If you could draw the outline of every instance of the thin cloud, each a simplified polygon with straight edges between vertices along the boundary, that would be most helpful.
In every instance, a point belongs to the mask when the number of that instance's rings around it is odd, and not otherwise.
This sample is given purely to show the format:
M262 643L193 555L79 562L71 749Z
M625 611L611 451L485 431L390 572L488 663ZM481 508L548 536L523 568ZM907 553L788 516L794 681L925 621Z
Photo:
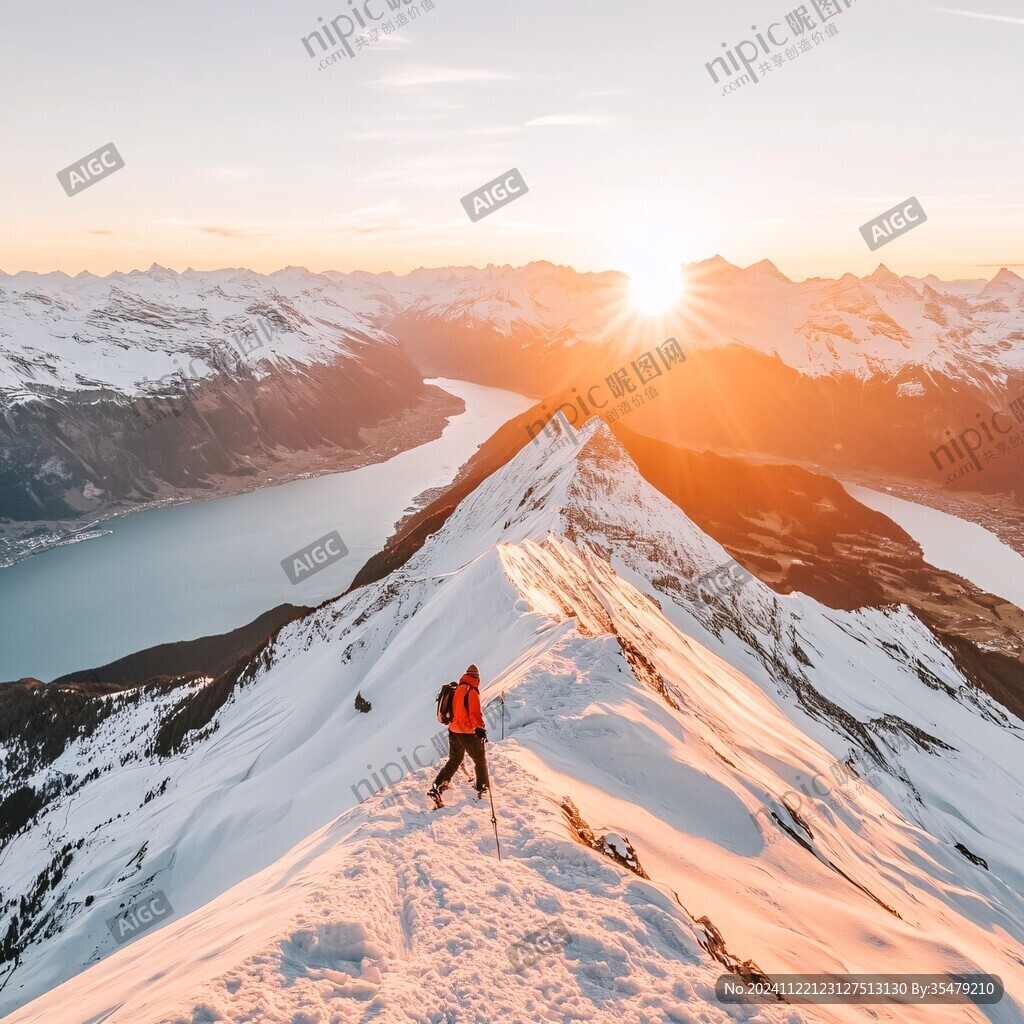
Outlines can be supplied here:
M512 79L511 75L483 69L471 69L422 67L407 70L382 79L375 80L372 84L396 88L402 87L504 80Z
M411 130L405 131L385 130L355 133L350 136L351 140L380 142L387 141L408 141L415 138L433 138L440 134L452 134L448 133L424 132Z
M480 135L505 135L519 133L522 129L518 126L502 126L500 127L492 127L473 129L461 134Z
M350 136L351 140L380 142L397 141L403 142L418 138L433 140L444 137L456 137L463 138L468 135L476 135L499 136L515 134L522 131L522 126L507 126L505 127L491 127L466 130L462 129L454 129L427 131L410 130L383 130L355 133Z
M236 179L251 176L252 172L249 168L221 166L208 168L208 172L211 176L228 179Z
M355 209L333 219L322 228L332 234L341 233L376 236L406 232L418 229L424 222L419 218L408 214L403 205L393 200L384 203Z
M957 9L937 8L931 8L936 11L977 19L1024 25L1024 18L1020 18L969 11Z
M610 124L610 120L604 116L581 114L563 114L559 115L549 115L533 119L525 123L527 127L548 126L582 126L605 127Z
M214 235L220 237L234 239L240 239L248 236L248 232L221 226L199 226L198 230L204 233Z
M419 48L417 44L408 36L404 36L393 31L391 34L379 37L374 43L374 49L385 49Z
M798 203L810 202L817 203L869 203L873 204L898 201L894 195L889 197L867 196L856 196L834 197L820 196L812 198L793 200ZM998 198L1008 196L1012 193L972 193L944 194L922 193L923 199L930 201L941 200Z
M488 169L482 169L470 175L466 168L455 169L403 168L394 169L382 169L365 175L358 179L360 184L369 187L392 187L396 186L429 187L448 187L459 188L466 184L467 179L487 181Z
M166 227L183 228L192 230L226 239L239 240L260 236L261 232L254 231L249 228L234 228L221 225L205 225L189 220L174 216L156 218L149 223Z

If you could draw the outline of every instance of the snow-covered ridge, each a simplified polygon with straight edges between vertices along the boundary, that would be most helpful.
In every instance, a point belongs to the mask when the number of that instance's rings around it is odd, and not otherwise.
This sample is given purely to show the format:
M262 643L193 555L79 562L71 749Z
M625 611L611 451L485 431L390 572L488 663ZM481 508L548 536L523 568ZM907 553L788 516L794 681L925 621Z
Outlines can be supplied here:
M179 273L159 267L108 276L22 273L0 276L0 397L9 402L47 394L103 388L136 395L163 378L197 379L215 372L202 356L260 316L274 324L274 340L258 355L264 371L276 363L330 362L354 354L352 342L394 343L386 328L397 318L403 326L437 324L517 341L531 359L550 347L617 343L637 320L629 305L627 279L619 273L587 274L542 262L519 267L421 269L406 275L326 272L319 274L293 266L266 276L238 269ZM684 268L688 298L666 325L666 335L677 332L692 347L740 344L770 355L807 374L893 375L908 365L972 381L1003 380L1007 373L1024 370L1024 280L1004 268L990 282L900 278L883 266L867 277L791 282L767 260L742 270L717 257Z
M287 270L266 277L244 270L175 273L156 266L147 271L107 276L21 273L12 277L0 276L0 399L9 402L58 393L112 390L127 395L173 393L185 381L194 381L232 370L222 357L225 349L234 349L256 377L264 376L273 366L331 364L342 358L358 358L359 346L369 342L392 346L396 342L371 324L381 316L381 304L322 276ZM245 335L253 340L240 344L235 340Z
M726 1019L710 987L722 967L702 945L695 921L707 916L734 956L772 972L989 971L1002 975L1009 996L986 1017L965 1007L901 1008L899 1021L1018 1023L1024 971L1024 808L1018 796L1023 726L967 683L927 629L905 609L841 614L798 595L782 600L755 579L721 604L688 604L682 584L728 559L724 551L643 479L604 424L587 424L580 447L529 445L476 489L401 569L285 627L210 723L168 758L147 753L178 696L136 696L32 781L77 780L0 853L0 889L15 900L37 892L39 867L71 850L58 879L29 901L27 928L51 933L46 942L30 942L2 998L9 1010L92 962L95 967L10 1017L13 1024L37 1020L146 1022L349 1020L372 1010L381 1021L440 1020L456 1005L467 1023L574 1018L598 1021ZM461 796L434 817L413 807L435 772L433 693L471 661L482 666L485 702L506 694L505 742L492 725L492 757L505 862L496 864L487 809ZM156 888L166 892L178 917L136 944L114 951L105 923L119 904ZM598 854L573 844L557 806L567 796L591 826L629 838L651 884ZM519 985L501 951L552 919L562 921L570 937L564 949ZM868 1007L818 1007L814 1012L761 1010L749 1020L868 1020ZM380 793L353 810L355 786L397 767L403 801L384 807ZM875 780L854 790L838 767ZM373 706L367 715L352 706L357 691Z

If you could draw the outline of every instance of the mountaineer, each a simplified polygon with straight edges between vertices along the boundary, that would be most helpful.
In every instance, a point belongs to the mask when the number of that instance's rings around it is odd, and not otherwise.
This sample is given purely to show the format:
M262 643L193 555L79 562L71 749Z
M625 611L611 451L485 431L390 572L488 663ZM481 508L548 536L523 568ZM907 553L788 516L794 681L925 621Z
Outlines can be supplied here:
M442 795L467 754L473 762L475 769L475 789L478 800L490 788L485 751L487 736L479 697L480 675L477 665L471 663L458 683L445 684L437 698L437 718L449 729L449 757L428 793L437 808L443 806Z

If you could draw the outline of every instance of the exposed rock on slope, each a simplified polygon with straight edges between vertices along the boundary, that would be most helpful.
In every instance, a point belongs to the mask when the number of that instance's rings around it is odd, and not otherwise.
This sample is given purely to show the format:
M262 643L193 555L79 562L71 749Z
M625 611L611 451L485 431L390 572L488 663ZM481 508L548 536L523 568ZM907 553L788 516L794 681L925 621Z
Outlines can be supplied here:
M780 596L755 579L718 601L693 602L679 585L726 561L727 553L642 476L608 428L593 421L576 447L527 446L472 490L399 568L289 624L244 666L192 691L105 698L113 707L89 734L76 736L32 786L47 799L2 851L0 929L20 958L2 998L17 1024L36 1018L125 1024L262 1018L275 1024L366 1015L390 1022L437 1018L456 1006L470 1024L571 1014L588 1021L727 1019L712 992L723 954L771 973L992 971L1001 975L1009 994L987 1019L1017 1024L1024 973L1024 883L1018 851L1024 836L1024 811L1016 797L1024 725L969 683L935 635L908 608L836 610L803 595ZM492 726L491 759L505 862L496 863L488 809L471 799L429 815L422 797L440 757L433 693L470 661L481 665L486 706L505 694L504 742ZM177 916L134 944L115 951L105 923L113 910L158 889L165 891ZM503 951L554 917L570 937L539 969L545 984L513 985ZM624 863L572 840L560 806L567 794L585 823ZM906 1006L901 1021L961 1024L964 1007ZM865 1021L865 1007L829 1007L808 1020ZM760 1008L766 1021L805 1020L800 1009ZM374 706L368 717L354 709L356 692ZM17 758L22 740L14 736L3 747ZM173 724L173 744L155 742Z

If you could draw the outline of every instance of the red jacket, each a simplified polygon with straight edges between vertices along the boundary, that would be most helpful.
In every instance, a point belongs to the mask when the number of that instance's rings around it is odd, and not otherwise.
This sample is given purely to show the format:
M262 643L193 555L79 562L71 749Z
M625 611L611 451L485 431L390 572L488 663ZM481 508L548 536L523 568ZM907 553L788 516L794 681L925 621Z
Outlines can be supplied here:
M484 720L482 714L479 693L479 680L465 673L460 679L453 701L453 719L449 726L451 732L462 734L473 734L476 728L484 728Z

